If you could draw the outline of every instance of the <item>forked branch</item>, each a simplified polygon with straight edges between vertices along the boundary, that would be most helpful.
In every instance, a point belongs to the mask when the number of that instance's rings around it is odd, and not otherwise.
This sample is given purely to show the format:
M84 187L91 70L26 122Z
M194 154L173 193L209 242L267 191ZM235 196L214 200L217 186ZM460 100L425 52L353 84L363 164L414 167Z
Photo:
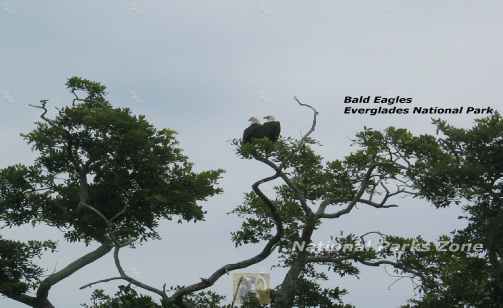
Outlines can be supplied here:
M245 268L254 264L261 262L271 254L283 235L283 227L280 215L279 214L273 203L261 190L258 186L276 179L281 176L277 173L272 176L259 180L252 185L252 188L256 194L260 197L265 204L268 210L268 215L274 222L276 229L276 233L267 243L260 253L248 259L236 263L228 264L220 268L207 278L202 278L200 282L178 289L169 299L169 301L178 303L187 295L210 287L222 276L230 271Z

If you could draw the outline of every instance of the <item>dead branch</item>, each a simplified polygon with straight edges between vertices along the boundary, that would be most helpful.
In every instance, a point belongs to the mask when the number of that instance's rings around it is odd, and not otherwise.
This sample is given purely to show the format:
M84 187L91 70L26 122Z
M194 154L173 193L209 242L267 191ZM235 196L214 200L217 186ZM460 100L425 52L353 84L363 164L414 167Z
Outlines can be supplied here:
M45 117L48 112L48 110L46 106L48 102L47 98L42 100L40 100L41 105L37 105L29 104L28 106L39 109L42 109L43 111L41 115L40 116L41 119L48 123L53 124L53 121Z
M294 100L301 106L306 107L312 110L313 112L313 120L312 125L310 129L303 137L300 141L300 145L302 145L307 139L315 130L317 123L317 117L319 113L315 108L308 104L303 103L295 96L294 95Z
M110 278L104 279L89 283L82 286L78 289L84 289L100 283L104 283L116 280L123 280L123 277L112 277Z
M167 300L167 295L164 290L160 290L156 288L149 285L143 283L133 278L126 274L120 262L119 255L120 246L115 246L114 251L114 261L121 278L126 281L138 287L143 289L154 293L160 296L163 300L163 301Z

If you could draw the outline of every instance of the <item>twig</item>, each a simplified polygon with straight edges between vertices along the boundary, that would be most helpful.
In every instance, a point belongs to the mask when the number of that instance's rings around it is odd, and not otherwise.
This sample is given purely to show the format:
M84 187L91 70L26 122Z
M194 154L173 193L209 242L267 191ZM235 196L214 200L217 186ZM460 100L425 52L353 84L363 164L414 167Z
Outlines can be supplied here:
M120 246L115 246L114 251L114 260L116 267L119 272L120 276L122 279L127 281L136 286L154 293L160 296L163 300L167 300L167 294L163 291L143 283L127 275L124 270L120 262L119 255Z
M105 283L110 281L119 280L124 280L124 278L122 277L112 277L110 278L104 279L89 283L82 286L78 289L84 289L100 283Z

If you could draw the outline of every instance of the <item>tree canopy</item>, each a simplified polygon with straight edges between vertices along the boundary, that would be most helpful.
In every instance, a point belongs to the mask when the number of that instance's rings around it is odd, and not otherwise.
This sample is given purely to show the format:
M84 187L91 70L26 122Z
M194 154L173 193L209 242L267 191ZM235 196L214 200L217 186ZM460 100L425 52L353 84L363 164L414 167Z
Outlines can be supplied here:
M82 288L117 280L124 283L113 296L96 289L87 308L121 307L179 308L184 307L227 307L222 296L207 290L225 275L263 261L277 251L277 265L287 271L281 283L271 290L272 307L303 307L350 308L343 298L350 290L323 287L330 273L343 277L359 275L362 267L391 267L396 274L414 280L419 294L402 307L501 307L503 290L503 207L503 118L498 114L477 120L471 129L456 128L441 120L434 120L438 134L417 135L406 129L390 127L382 131L364 127L354 138L352 152L340 159L328 159L317 153L319 142L312 136L316 128L318 111L296 99L298 104L313 111L312 126L301 139L282 136L279 140L257 139L251 142L234 141L237 156L270 167L271 175L254 181L241 203L230 213L242 219L241 227L232 233L233 245L262 244L260 251L246 259L223 265L194 283L180 286L171 281L156 287L130 276L120 262L120 250L124 247L159 238L158 227L162 220L203 221L205 212L200 202L223 191L217 184L223 170L194 171L194 166L180 148L173 130L156 128L142 115L135 115L127 108L113 107L107 100L104 85L73 76L66 85L73 96L71 104L59 108L53 117L48 117L47 100L33 106L42 112L33 130L22 135L37 156L31 165L18 164L0 169L0 220L7 229L27 224L44 224L62 232L66 241L99 244L96 248L56 272L44 277L44 269L37 265L36 259L56 249L56 243L49 241L17 241L0 238L0 293L34 308L53 307L49 299L50 287L112 251L118 275L87 283ZM459 206L464 210L467 227L439 237L438 241L428 241L419 236L408 238L373 230L358 235L342 231L331 238L332 247L314 247L314 239L321 225L346 217L364 206L391 212L403 202L404 198L416 198L440 208ZM441 242L458 248L467 243L481 243L480 250L438 249ZM371 236L378 237L385 246L379 247L367 246L366 239ZM265 307L250 296L242 307ZM273 186L273 191L265 194L263 187L268 184Z
M172 129L157 129L142 115L135 115L127 108L113 107L105 98L105 87L99 83L72 76L65 85L74 96L71 104L58 109L54 118L48 118L47 100L41 101L41 105L31 106L41 109L42 113L33 130L22 136L37 154L33 165L18 164L0 169L0 220L6 226L11 228L25 224L45 224L63 232L65 238L71 242L100 243L100 247L53 274L42 280L42 269L32 264L32 258L40 255L44 249L54 249L54 242L21 242L1 240L0 260L10 271L1 274L8 276L0 280L0 292L6 296L35 307L44 307L50 305L47 298L51 286L107 253L113 248L160 237L156 229L161 220L198 221L203 219L205 212L199 202L222 191L216 184L223 170L194 171L193 165L179 147ZM30 289L36 290L36 298L25 294Z
M282 282L272 291L272 307L352 307L343 303L343 296L349 291L339 288L325 289L320 282L328 279L327 271L343 277L359 275L361 266L390 266L398 277L409 278L415 282L420 295L411 299L407 307L499 307L501 290L501 255L500 234L501 164L499 160L503 151L502 118L498 115L479 120L471 130L454 128L443 121L433 121L438 130L437 135L415 135L406 129L391 127L382 131L366 128L356 135L354 142L355 150L341 160L327 160L315 152L316 141L310 136L316 125L316 110L311 130L301 139L283 138L276 142L265 139L245 144L235 141L237 154L244 159L253 159L270 167L274 174L256 181L242 203L232 212L244 219L240 229L232 233L235 246L265 242L264 248L255 256L240 262L225 265L206 278L194 284L177 288L163 307L195 307L190 298L210 286L225 273L263 260L272 253L272 247L279 250L278 266L287 270ZM467 228L440 237L438 242L425 241L421 236L406 238L373 230L363 234L340 233L332 238L333 247L312 249L313 237L320 225L334 219L342 219L363 205L390 212L402 202L402 197L419 198L438 207L463 206L468 222ZM440 249L442 242L462 248L464 244L483 244L480 250ZM367 236L377 236L386 245L378 248L365 245ZM274 180L274 197L267 196L259 186ZM266 307L250 300L244 307ZM221 300L214 303L215 307L226 307Z

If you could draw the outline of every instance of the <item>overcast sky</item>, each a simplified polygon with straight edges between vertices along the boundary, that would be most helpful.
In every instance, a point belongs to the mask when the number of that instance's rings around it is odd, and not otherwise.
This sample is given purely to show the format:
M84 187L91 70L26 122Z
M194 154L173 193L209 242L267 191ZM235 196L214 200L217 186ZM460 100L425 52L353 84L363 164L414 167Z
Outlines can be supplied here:
M39 112L26 106L48 98L52 106L67 104L71 99L64 86L66 79L75 75L102 82L108 87L109 99L114 105L131 107L134 112L144 114L157 126L175 129L182 146L198 169L221 168L227 170L222 182L224 193L204 204L209 214L203 223L184 225L163 224L160 230L163 240L149 243L136 250L124 249L122 256L124 265L131 275L157 286L187 284L206 276L225 263L238 261L257 252L261 246L234 248L229 233L237 229L239 218L225 214L239 203L254 181L273 172L257 162L237 159L229 140L240 136L250 116L275 115L282 123L284 136L300 136L310 125L310 112L297 106L291 98L296 95L320 110L319 125L314 135L323 145L319 150L328 159L340 158L349 153L352 136L364 126L380 129L390 126L406 127L417 133L434 133L429 116L343 115L344 96L372 95L413 97L414 106L497 106L501 104L502 45L501 40L503 1L434 0L412 1L301 1L295 0L131 1L40 1L0 0L0 168L19 162L29 163L34 156L18 134L30 130ZM459 213L457 209L437 210L425 202L403 200L401 208L381 210L360 208L339 220L325 224L316 235L316 240L325 240L340 231L361 233L373 230L402 235L421 235L430 240L463 224L456 219ZM332 277L327 285L347 287L351 292L344 300L360 307L398 307L414 294L410 282L405 279L388 288L393 281L382 269L362 268L360 279ZM89 300L90 290L78 290L79 286L91 281L116 275L111 258L107 256L70 277L51 290L50 298L56 307L75 307ZM59 252L40 261L51 273L93 248L66 244L59 233L46 227L26 227L15 230L2 230L2 236L14 239L60 239ZM466 115L443 116L459 126L470 127L474 117ZM216 285L215 290L229 296L231 292L231 277L223 277ZM269 272L274 258L244 271ZM16 308L25 306L0 297L0 307ZM283 271L273 270L272 275L274 284L281 282ZM102 285L113 293L116 284Z

